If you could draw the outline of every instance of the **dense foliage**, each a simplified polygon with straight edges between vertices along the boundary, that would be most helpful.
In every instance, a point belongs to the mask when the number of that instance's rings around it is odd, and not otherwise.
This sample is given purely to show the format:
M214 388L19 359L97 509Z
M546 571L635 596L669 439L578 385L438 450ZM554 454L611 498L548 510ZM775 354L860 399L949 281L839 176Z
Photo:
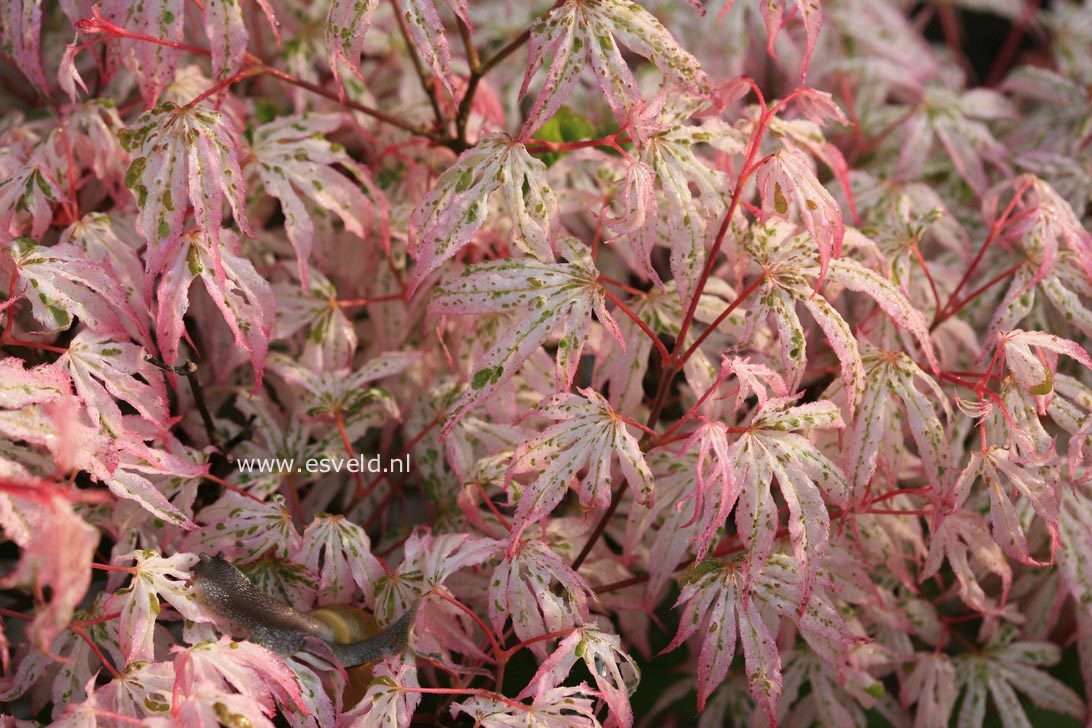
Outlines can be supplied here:
M64 725L403 726L413 723L497 726L630 726L642 718L706 724L973 726L1086 720L1092 669L1092 356L1092 2L828 0L541 0L255 0L6 0L0 4L0 475L5 574L0 579L3 726L29 718ZM348 676L320 649L285 656L229 630L195 602L189 579L200 552L222 552L264 590L299 608L362 603L385 625L421 600L408 650L376 666L360 703L341 692ZM978 71L963 50L968 14L1002 21L1010 36Z

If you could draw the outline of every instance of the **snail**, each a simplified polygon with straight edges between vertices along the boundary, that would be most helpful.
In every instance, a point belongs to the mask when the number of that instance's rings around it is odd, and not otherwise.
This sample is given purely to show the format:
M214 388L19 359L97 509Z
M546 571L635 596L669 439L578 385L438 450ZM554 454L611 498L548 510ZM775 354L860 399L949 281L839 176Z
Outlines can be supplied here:
M315 637L325 642L345 669L379 661L402 652L406 648L419 601L397 620L376 634L368 636L375 624L370 615L355 608L346 606L334 606L303 613L261 591L236 567L220 555L211 556L203 552L193 570L193 586L197 601L220 622L231 628L245 633L251 640L282 654L291 654L301 650L307 637ZM361 623L360 617L371 621L370 625Z

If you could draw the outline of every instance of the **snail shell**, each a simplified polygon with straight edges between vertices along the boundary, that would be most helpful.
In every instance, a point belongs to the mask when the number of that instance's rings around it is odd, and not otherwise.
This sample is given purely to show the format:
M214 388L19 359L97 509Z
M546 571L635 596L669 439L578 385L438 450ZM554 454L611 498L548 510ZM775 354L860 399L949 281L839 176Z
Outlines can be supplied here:
M351 605L331 605L308 612L308 616L321 622L330 628L332 635L332 640L340 644L346 644L366 639L380 632L378 624L370 612Z
M355 606L342 604L323 607L309 612L308 617L318 620L330 628L335 642L339 644L349 644L370 638L379 633L380 629L378 623L370 612ZM363 697L373 677L371 662L347 669L349 680L343 692L343 704L346 709L357 704Z

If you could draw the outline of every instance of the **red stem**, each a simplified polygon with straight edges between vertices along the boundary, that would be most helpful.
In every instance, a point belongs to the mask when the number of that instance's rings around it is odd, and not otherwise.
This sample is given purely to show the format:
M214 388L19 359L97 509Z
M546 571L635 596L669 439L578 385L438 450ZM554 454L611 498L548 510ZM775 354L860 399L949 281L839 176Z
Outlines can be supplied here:
M1014 195L1000 217L991 225L988 235L959 282L950 295L943 309L938 311L930 328L931 331L938 325L952 315L949 311L953 303L974 272L981 261L986 251L1009 222L1009 217L1030 183L1024 182Z
M205 473L201 477L217 484L233 492L259 503L263 503L262 499L249 492L242 489L237 486L209 473Z
M84 641L115 679L121 679L121 675L117 670L107 659L104 654L94 641L90 638L82 628L73 626L69 626L71 630Z
M618 306L620 310L633 320L652 342L657 349L661 357L661 360L665 365L670 362L671 356L666 347L659 338L644 321L623 302L616 296L606 288L601 286L600 290L602 291L606 298Z
M501 647L492 631L474 611L455 598L445 593L440 589L434 589L431 593L452 604L468 615L478 626L485 634L492 646L494 654L498 662L501 661L504 651Z
M763 271L761 275L739 294L736 298L706 329L678 360L677 365L681 367L705 340L738 306L752 294L765 279L767 273Z

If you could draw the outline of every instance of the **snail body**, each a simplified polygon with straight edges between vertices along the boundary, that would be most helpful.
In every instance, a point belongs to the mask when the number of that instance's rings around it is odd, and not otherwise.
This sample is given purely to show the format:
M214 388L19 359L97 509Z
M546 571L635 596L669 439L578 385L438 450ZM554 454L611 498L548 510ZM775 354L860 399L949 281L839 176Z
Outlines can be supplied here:
M405 649L416 612L416 605L383 630L371 634L364 618L371 616L352 607L326 607L310 613L303 613L261 591L236 567L220 555L213 556L201 553L200 562L193 567L193 586L197 601L220 622L231 628L245 633L251 640L282 654L291 654L301 650L307 637L314 637L326 643L344 668L376 662L400 653Z

